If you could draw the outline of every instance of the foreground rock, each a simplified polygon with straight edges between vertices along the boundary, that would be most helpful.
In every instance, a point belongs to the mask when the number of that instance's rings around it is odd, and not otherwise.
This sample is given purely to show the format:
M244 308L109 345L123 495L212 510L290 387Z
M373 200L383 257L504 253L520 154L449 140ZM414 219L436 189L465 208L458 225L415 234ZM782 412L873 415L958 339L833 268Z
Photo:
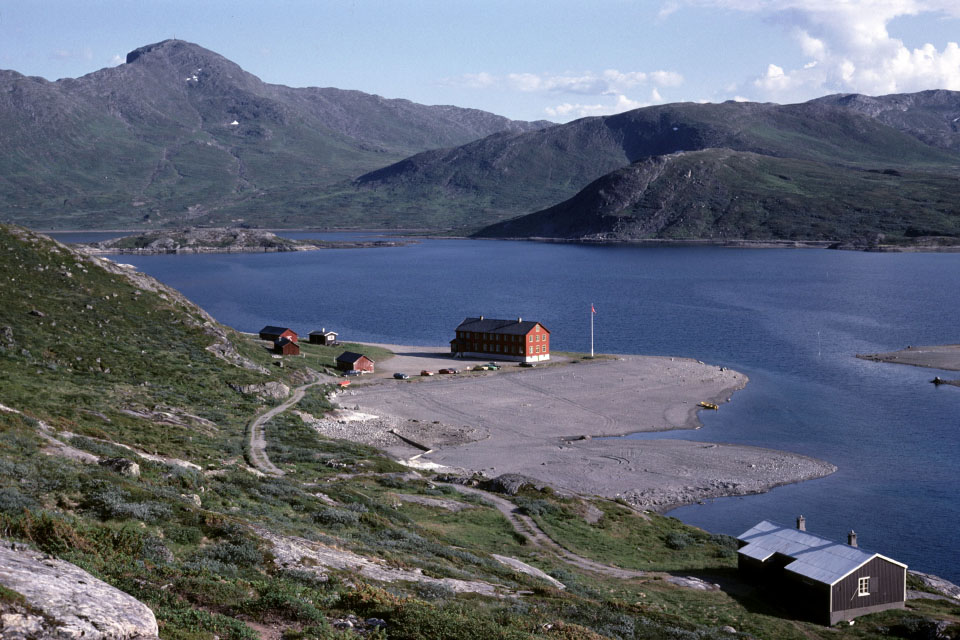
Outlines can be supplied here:
M272 553L276 566L287 569L295 569L312 573L325 580L329 570L352 571L365 578L385 582L412 582L437 586L458 593L475 593L488 596L497 596L509 592L507 588L478 580L463 580L451 578L435 578L424 575L420 568L408 569L389 566L383 560L364 557L349 551L297 537L280 535L261 528L255 528L256 533L272 545Z
M0 540L0 585L19 593L25 598L22 605L8 608L2 615L2 638L83 638L87 640L146 640L158 637L158 627L154 614L148 607L127 594L112 587L72 564L29 549L23 545Z

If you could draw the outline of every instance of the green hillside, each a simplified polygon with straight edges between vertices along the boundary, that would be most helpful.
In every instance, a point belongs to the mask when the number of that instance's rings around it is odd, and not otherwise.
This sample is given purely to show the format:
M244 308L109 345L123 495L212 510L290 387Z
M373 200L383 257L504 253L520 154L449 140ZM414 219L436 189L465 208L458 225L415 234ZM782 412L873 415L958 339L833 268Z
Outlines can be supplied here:
M20 541L78 565L151 607L165 639L331 638L456 639L730 638L729 624L744 638L862 638L904 634L960 613L950 604L926 599L907 612L885 612L836 631L788 618L747 587L736 587L733 541L655 514L639 514L617 502L558 495L550 490L526 489L509 500L554 539L584 558L645 572L629 579L579 567L519 531L481 495L461 492L432 474L415 474L367 446L322 438L297 413L283 413L266 425L267 453L285 475L266 475L248 466L246 427L252 416L277 402L246 387L274 382L297 387L333 362L334 349L304 344L304 358L288 358L279 369L259 341L224 328L175 292L143 275L76 252L20 227L0 226L0 505L3 539ZM544 570L564 585L563 589L499 563L492 554L507 555ZM326 385L310 388L297 409L319 417L330 409ZM670 573L725 584L723 591L698 591L667 582ZM21 607L18 593L0 588L0 613ZM453 500L462 511L435 506ZM291 556L293 548L320 555ZM138 474L117 458L139 464ZM347 564L327 567L332 555ZM370 352L382 362L388 353Z

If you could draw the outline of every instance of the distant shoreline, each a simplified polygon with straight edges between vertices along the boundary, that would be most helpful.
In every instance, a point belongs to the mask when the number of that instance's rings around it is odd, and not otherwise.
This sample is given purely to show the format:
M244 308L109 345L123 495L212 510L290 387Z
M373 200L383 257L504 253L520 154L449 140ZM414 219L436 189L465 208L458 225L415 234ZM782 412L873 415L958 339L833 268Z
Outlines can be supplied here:
M952 344L950 345L920 346L909 346L903 349L896 351L872 354L857 354L856 357L864 360L897 364L902 364L919 367L953 371L960 371L960 344Z
M670 247L714 247L752 249L826 249L850 251L888 253L960 253L960 244L950 245L899 245L885 244L862 246L839 240L777 240L719 239L714 238L700 239L665 239L659 238L623 240L580 238L520 237L475 237L468 235L445 235L446 231L425 229L317 228L271 228L257 228L257 230L280 234L287 233L358 233L391 236L401 235L415 238L537 242L548 244L573 244L603 246ZM164 229L106 229L100 230L81 229L77 230L33 230L43 234L118 233L143 233L149 231L160 231Z

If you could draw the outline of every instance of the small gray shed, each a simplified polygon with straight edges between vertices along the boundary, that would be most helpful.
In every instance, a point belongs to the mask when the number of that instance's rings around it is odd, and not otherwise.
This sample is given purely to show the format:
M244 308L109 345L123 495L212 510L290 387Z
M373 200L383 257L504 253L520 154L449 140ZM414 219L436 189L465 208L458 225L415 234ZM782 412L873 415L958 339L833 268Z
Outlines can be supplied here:
M796 529L768 521L761 522L739 536L738 565L741 574L749 580L765 585L791 609L812 620L830 625L862 615L905 606L907 565L858 547L855 531L849 532L847 545L806 532L804 517L799 516Z

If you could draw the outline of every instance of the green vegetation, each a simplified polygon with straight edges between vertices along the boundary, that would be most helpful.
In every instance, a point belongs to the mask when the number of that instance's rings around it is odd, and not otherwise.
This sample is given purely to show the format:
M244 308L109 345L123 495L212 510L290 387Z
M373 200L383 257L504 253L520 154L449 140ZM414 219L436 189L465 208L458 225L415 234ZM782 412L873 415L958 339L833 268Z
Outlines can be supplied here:
M164 640L256 639L255 626L276 629L284 638L327 639L358 637L335 624L353 614L370 638L423 640L472 638L590 640L605 638L728 638L724 624L757 638L817 638L920 637L941 620L960 621L960 607L941 601L912 602L909 610L864 617L856 626L833 630L793 619L735 576L729 537L711 535L667 517L639 514L617 502L557 496L551 491L521 493L514 502L563 546L598 562L648 571L641 578L621 579L580 569L518 532L502 514L477 495L465 494L427 474L415 474L370 447L321 437L309 424L333 408L325 386L311 387L296 410L278 415L266 425L268 456L287 473L282 477L263 476L245 466L241 455L246 425L268 402L230 387L274 381L301 385L339 349L304 344L305 358L286 358L279 368L260 341L217 326L174 292L72 252L20 228L0 227L0 295L6 303L0 309L0 457L0 535L73 563L147 604L155 612ZM455 592L447 583L415 581L376 582L348 569L325 568L308 556L292 566L280 557L283 541L355 553L395 570L419 569L424 577L496 584L509 598ZM44 435L57 438L86 453L138 462L139 476L53 454ZM564 591L499 563L492 553L511 556L547 572L565 585ZM668 583L664 571L723 584L723 591L699 592ZM0 588L0 611L25 610L21 595ZM231 345L250 362L220 359L206 347ZM122 445L181 460L144 458ZM388 353L370 349L373 358L384 360Z

